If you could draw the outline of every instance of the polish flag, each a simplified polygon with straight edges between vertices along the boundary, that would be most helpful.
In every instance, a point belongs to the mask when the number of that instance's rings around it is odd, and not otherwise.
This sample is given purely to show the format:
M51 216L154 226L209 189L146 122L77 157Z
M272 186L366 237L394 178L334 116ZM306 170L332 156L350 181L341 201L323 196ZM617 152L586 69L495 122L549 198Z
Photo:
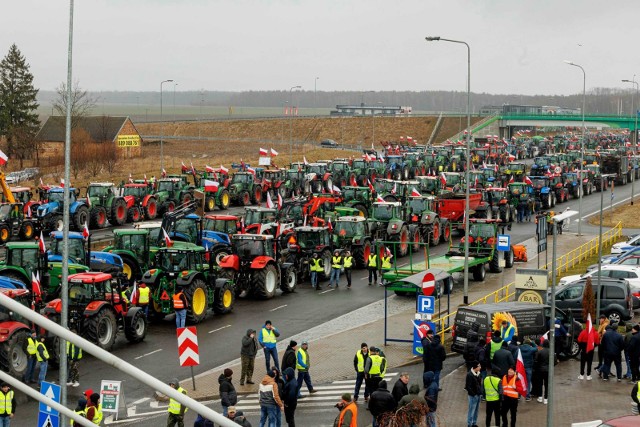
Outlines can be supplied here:
M514 183L515 181L513 176L510 177L512 178L510 178L508 183L511 184L509 183Z
M483 161L482 166L482 168L487 168L487 166L485 162L486 161Z
M227 174L228 174L229 171L228 168L227 168L222 165L220 165L220 172Z
M376 199L376 202L384 203L385 201L379 194Z
M356 185L357 187L357 181L356 183L355 175L351 175L350 180L350 185L355 187Z
M303 156L303 161L304 165L308 165L309 164L306 158L306 156Z
M132 177L132 175L130 172L129 177L129 183L133 183L134 181Z
M39 178L40 186L43 187L44 187L44 184L42 178Z
M549 338L549 331L547 331L544 335L540 337L540 345L542 345L545 340L546 342Z
M6 164L8 160L8 156L3 152L0 149L0 166L2 166Z
M515 160L515 156L512 154L510 154L508 155L509 161L511 161Z
M332 188L332 192L335 194L341 194L341 192L340 188L335 185L333 185Z
M498 166L496 163L494 167L495 172L498 172L499 170Z
M277 155L279 154L276 150L275 151L272 147L271 150L271 157L279 156Z
M85 222L83 227L82 234L83 238L86 240L89 238L90 234L89 228L87 222Z
M520 381L516 383L516 388L519 394L526 397L528 388L526 373L522 356L520 348L518 352L516 363L516 368L517 376Z
M138 302L138 296L137 281L134 280L133 288L131 294L131 304L136 305Z
M266 156L268 155L268 151L266 149L262 148L260 148L259 151L260 156Z
M31 205L28 205L27 208L27 217L30 218L32 217L32 214Z
M444 173L445 172L442 172L439 177L441 182L442 186L446 186L447 183L446 176Z
M184 173L188 170L187 166L185 165L183 161L181 163L181 172Z
M415 188L414 186L411 191L411 196L418 197L422 196L421 195Z
M392 194L396 194L397 192L397 185L394 181L394 186L391 191Z
M86 199L86 203L89 208L93 207L92 206L91 200L88 194L87 193Z
M205 166L205 171L208 173L215 173L215 169L212 167L208 165Z
M331 218L329 218L327 226L328 226L328 229L330 233L333 231L333 226L331 220Z
M256 171L255 169L251 167L248 167L246 168L247 172L248 172L255 176L256 176Z
M525 176L524 181L525 184L529 185L533 185L533 183L531 179L527 176Z
M267 192L267 196L266 205L267 208L272 209L274 208L274 204L272 200L269 192Z
M46 248L43 235L43 234L42 230L41 233L40 238L38 243L39 247L41 253L46 253Z
M64 188L65 184L65 182L64 178L62 178L60 183L60 187Z
M205 180L204 183L204 188L205 192L217 192L219 188L219 183L216 181L209 180Z
M588 313L587 322L586 321L587 337L587 345L586 347L587 353L593 351L595 346L595 341L593 333L593 327L591 318L590 313Z
M478 177L476 175L475 180L474 186L477 188L479 183Z
M190 163L191 169L191 173L194 175L196 175L196 171L191 161Z
M164 177L162 178L166 177L167 173L165 169L163 168L161 173L161 177Z
M278 201L277 199L278 205L278 209L281 209L283 204L283 200L281 195L282 194L278 193Z
M169 248L173 246L173 242L169 236L164 228L162 228L164 238L166 246Z
M32 292L36 300L40 300L42 294L40 280L39 276L39 272L35 274L32 271Z
M367 179L367 183L370 190L371 191L373 192L374 191L374 187L369 179Z

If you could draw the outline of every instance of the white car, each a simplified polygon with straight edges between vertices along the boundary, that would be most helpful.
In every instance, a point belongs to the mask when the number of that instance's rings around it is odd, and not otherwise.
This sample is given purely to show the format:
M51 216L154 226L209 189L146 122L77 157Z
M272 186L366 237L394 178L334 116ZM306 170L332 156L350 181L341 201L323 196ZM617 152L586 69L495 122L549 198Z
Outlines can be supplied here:
M633 293L637 292L640 288L640 267L627 265L607 264L609 265L603 265L601 269L601 276L616 279L624 279L628 281ZM560 279L559 286L563 286L587 277L593 277L592 281L595 286L598 270L596 269L580 275L566 276Z
M632 249L640 245L640 234L633 237L627 241L614 244L611 249L611 254L620 254Z

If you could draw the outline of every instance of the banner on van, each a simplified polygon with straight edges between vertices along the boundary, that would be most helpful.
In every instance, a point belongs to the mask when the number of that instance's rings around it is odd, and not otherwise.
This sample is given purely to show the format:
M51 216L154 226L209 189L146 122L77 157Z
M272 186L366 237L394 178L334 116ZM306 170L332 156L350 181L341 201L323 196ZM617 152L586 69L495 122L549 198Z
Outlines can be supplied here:
M547 291L548 286L548 271L540 269L525 269L520 268L516 269L515 282L515 289Z

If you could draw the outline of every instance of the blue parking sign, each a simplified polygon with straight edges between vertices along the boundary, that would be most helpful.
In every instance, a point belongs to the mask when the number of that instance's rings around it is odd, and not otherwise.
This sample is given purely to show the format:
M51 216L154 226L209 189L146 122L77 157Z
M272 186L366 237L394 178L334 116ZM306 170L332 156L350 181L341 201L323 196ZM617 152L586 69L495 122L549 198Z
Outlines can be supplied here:
M418 313L425 314L435 314L435 297L433 296L418 295Z

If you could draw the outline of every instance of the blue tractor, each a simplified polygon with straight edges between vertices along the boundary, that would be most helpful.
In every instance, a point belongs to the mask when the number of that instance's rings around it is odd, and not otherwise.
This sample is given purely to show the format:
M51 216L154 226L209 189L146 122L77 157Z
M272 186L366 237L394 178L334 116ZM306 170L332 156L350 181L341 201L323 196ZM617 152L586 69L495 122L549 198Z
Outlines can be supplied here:
M531 176L529 177L532 182L533 193L535 198L536 207L536 211L552 208L556 205L556 193L551 187L551 182L549 177L545 176Z
M64 192L64 188L60 187L54 187L47 190L45 197L47 202L39 206L37 210L37 216L41 224L44 231L62 230L63 226ZM85 224L89 224L89 208L84 200L76 200L80 190L70 188L69 200L70 226L71 229L82 230Z
M107 252L90 251L90 240L84 238L81 232L69 232L69 242L68 247L69 263L83 265L89 267L91 271L98 271L108 273L116 276L123 271L123 263L122 259L119 255ZM50 234L53 240L51 247L48 252L48 262L62 262L63 240L63 231L55 231Z

